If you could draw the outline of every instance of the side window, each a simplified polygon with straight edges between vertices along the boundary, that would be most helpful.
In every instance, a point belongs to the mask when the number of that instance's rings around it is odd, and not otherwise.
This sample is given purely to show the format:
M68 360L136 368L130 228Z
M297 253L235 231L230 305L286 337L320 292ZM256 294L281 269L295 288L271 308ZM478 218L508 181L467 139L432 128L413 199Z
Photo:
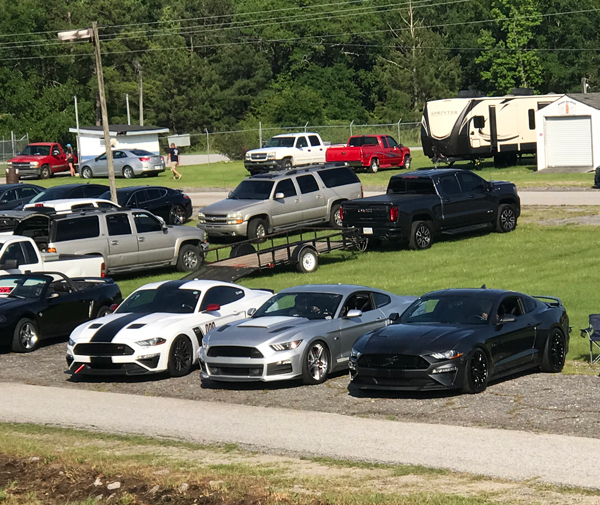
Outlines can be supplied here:
M476 175L468 172L462 172L457 175L463 192L481 192L485 189L485 185L482 179Z
M276 187L275 194L279 193L283 193L285 198L297 195L297 193L293 183L291 179L284 179L278 183Z
M244 291L241 289L228 286L218 286L211 288L206 292L199 310L201 311L205 310L209 304L216 304L223 306L236 301L244 297Z
M383 307L391 303L391 299L389 296L382 293L374 292L373 294L373 298L375 303L375 307L378 308Z
M114 158L117 159L125 158L127 157L125 153L122 151L115 151L114 154Z
M384 148L385 148L392 147L388 145L388 141L386 137L381 137L381 140Z
M108 189L104 186L86 185L84 185L84 197L89 198L97 198L101 195L105 193Z
M131 234L131 228L128 216L127 214L113 214L106 217L107 226L108 230L110 236L125 235Z
M97 158L99 159L97 160L104 161L106 160L106 153L103 154Z
M133 196L132 194L132 199L135 199L136 205L140 205L148 201L149 199L147 190L141 190L135 192Z
M535 112L534 109L529 109L528 111L529 129L531 130L535 130L536 128L535 116Z
M296 147L299 148L303 148L308 147L308 143L305 137L298 137L296 143Z
M301 176L296 179L299 187L302 194L306 194L318 191L319 189L318 185L315 179L312 175L308 174L308 175Z
M440 191L445 195L452 195L459 194L461 191L460 187L456 178L453 174L448 176L440 177L439 179Z
M523 304L525 312L526 313L528 313L532 311L536 308L537 304L536 300L533 298L528 296L524 296L522 299Z
M83 186L74 189L70 192L68 198L83 198L86 196L84 192L84 186L82 185Z
M483 129L485 125L485 121L484 116L474 116L473 119L473 127L477 129Z
M107 202L98 202L97 205L98 208L103 209L116 209L119 207L116 204Z
M5 263L10 260L17 260L17 265L21 265L25 263L25 257L22 249L20 243L13 243L8 246L5 252L0 259L0 263Z
M87 216L85 217L60 220L56 222L56 236L55 240L59 242L91 238L98 237L100 233L98 216Z
M316 135L312 135L308 137L310 142L311 146L320 146L322 145L320 141L319 142L319 137L316 136Z
M319 170L318 173L326 187L331 188L356 183L360 183L360 181L355 173L349 167L340 167L338 168Z
M2 195L1 200L3 202L11 202L17 199L17 195L16 188L12 190L7 191Z
M25 256L25 260L24 264L34 264L38 262L38 256L32 244L28 242L23 242L25 243L22 243L24 250Z
M134 218L136 229L138 233L146 233L153 232L162 231L162 227L160 222L156 218L145 213L135 213Z
M399 147L399 144L390 136L388 136L387 139L388 143L390 148Z
M91 209L95 208L93 204L91 203L86 203L82 204L72 205L71 208L72 211L78 210Z
M506 315L520 316L524 314L523 313L520 301L518 297L508 297L503 300L500 305L498 311L498 316L502 317Z
M28 187L24 188L18 188L17 190L18 198L20 199L31 198L37 195L40 191L34 188Z
M357 292L349 296L344 305L342 309L341 316L345 316L351 310L359 310L365 313L370 311L374 309L370 293L366 292Z
M161 194L161 190L154 188L150 189L146 189L146 197L148 201L159 199L162 195Z

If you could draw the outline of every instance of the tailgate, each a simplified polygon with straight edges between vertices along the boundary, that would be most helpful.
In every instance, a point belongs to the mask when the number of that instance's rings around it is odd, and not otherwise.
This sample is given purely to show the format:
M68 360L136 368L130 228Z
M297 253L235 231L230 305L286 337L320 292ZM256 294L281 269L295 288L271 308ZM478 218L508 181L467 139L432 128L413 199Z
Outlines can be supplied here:
M344 202L343 207L343 223L349 225L377 223L382 224L390 221L390 210L391 204L384 202L355 202Z

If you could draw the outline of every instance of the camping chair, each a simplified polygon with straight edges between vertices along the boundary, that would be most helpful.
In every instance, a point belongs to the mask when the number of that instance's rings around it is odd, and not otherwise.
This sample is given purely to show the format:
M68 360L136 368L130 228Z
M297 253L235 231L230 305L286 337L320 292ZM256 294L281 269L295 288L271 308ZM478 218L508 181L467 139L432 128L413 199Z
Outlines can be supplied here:
M581 329L581 336L589 339L590 347L590 363L594 364L600 361L600 314L589 314L589 327L585 329ZM594 346L599 352L594 359L593 353Z

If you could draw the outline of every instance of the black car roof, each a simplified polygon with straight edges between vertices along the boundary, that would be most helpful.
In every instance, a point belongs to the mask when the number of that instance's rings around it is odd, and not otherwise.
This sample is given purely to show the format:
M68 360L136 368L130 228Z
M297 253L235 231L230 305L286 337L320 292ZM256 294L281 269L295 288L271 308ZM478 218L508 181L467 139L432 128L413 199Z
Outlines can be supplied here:
M498 298L507 294L511 294L519 296L526 296L524 294L508 290L480 288L475 289L473 288L455 288L453 289L449 289L434 291L425 294L421 297L430 297L453 296L459 297L464 296L484 296L488 298Z
M18 183L4 184L0 186L2 192L4 192L11 189L22 187L34 187L42 190L49 189L44 187L29 183L20 183L22 182Z
M456 169L447 168L443 169L428 169L399 174L392 176L392 178L416 177L432 177L436 175L453 174L466 171L461 169Z
M117 188L117 193L126 194L128 194L138 190L145 189L165 189L169 190L173 188L170 188L161 186L149 185L141 185L137 186L129 186L121 188Z

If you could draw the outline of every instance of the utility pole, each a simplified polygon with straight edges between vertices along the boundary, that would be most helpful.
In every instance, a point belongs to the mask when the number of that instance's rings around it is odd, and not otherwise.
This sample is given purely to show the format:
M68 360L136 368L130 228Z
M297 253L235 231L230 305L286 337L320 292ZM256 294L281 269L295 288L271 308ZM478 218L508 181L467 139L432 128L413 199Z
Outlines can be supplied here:
M137 60L133 60L133 65L135 69L138 74L139 94L139 112L140 116L139 123L142 127L144 123L143 106L143 87L142 72L142 68L141 63Z
M130 125L131 123L130 117L129 98L128 94L126 93L125 95L126 99L127 117L127 124Z
M117 199L111 141L110 137L109 124L104 85L101 57L98 33L98 27L97 22L92 22L92 29L76 30L58 33L58 39L62 41L91 40L94 45L94 49L96 65L96 72L98 80L99 94L102 116L103 128L106 152L111 199L114 203L118 203Z

